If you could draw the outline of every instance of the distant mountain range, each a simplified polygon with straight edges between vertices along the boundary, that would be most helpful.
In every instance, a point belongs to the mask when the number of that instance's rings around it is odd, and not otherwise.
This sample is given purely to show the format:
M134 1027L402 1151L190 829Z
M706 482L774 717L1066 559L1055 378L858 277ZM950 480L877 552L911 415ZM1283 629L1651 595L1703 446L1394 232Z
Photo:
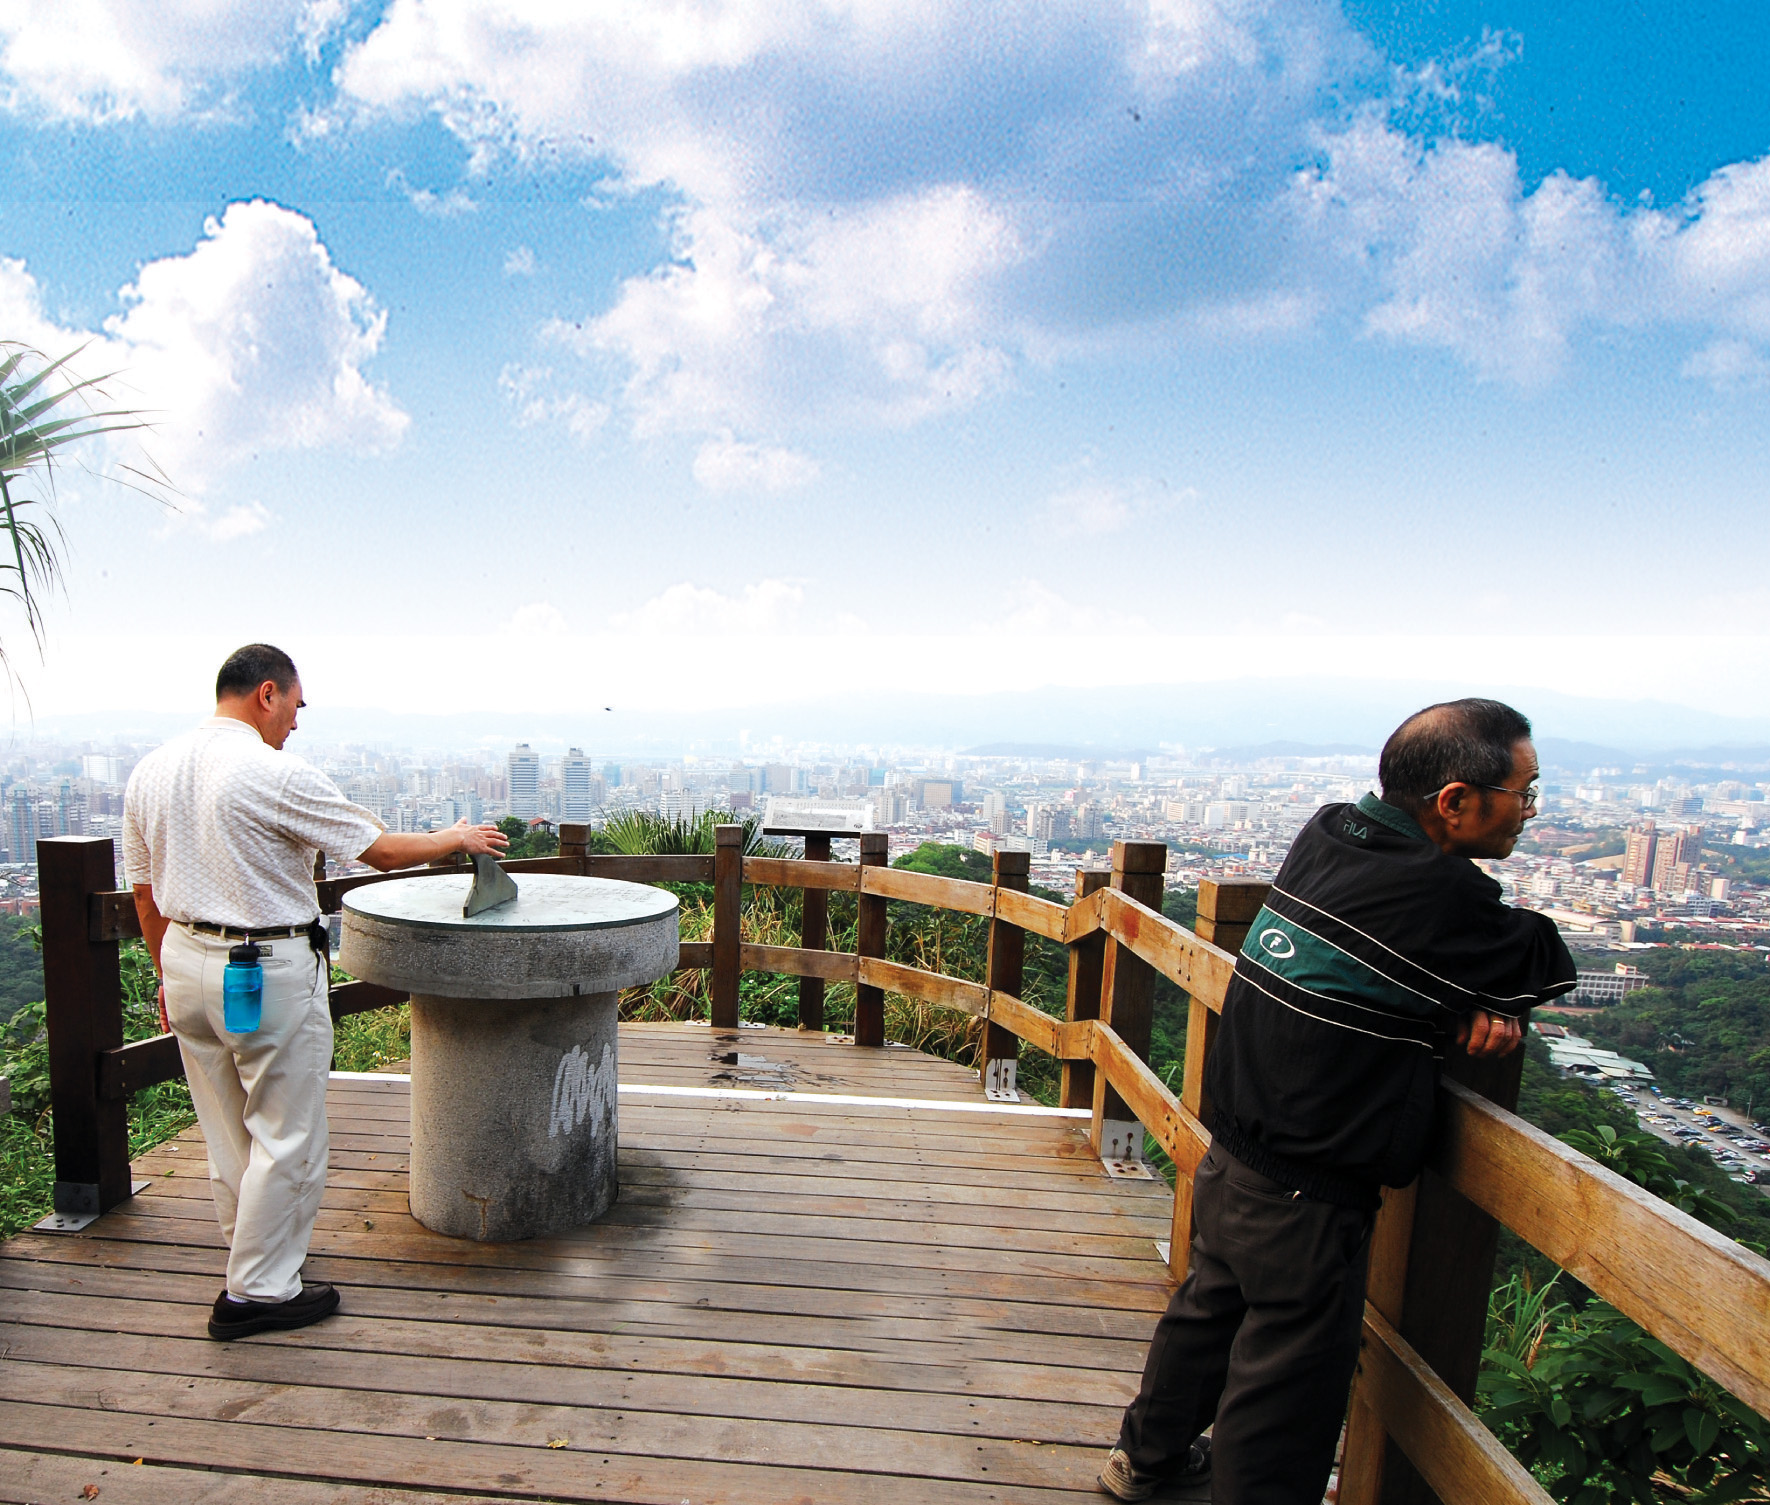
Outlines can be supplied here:
M764 757L781 748L821 745L832 752L966 750L976 755L1112 759L1176 748L1212 749L1241 758L1374 753L1404 716L1448 692L1444 684L1343 680L1243 680L1205 684L1041 690L955 696L847 693L739 708L645 713L631 711L409 714L317 705L305 712L293 748L349 743L424 752L529 743L544 754L579 745L597 757L700 755ZM1532 717L1546 763L1579 774L1598 767L1729 765L1770 767L1770 716L1728 717L1662 702L1602 700L1540 690L1488 688ZM89 713L14 724L12 741L151 741L172 735L205 713Z

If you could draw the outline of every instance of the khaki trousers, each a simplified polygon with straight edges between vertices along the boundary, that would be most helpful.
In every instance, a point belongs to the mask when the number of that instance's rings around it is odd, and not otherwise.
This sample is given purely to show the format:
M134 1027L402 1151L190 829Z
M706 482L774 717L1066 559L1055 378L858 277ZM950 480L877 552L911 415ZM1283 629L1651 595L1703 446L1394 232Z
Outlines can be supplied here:
M324 1189L329 1143L325 1096L333 1049L327 971L304 937L275 938L262 960L264 985L261 1027L250 1034L231 1034L223 1028L223 975L232 943L172 924L163 941L162 962L168 1020L179 1042L194 1105L207 1145L211 1187L220 1226L229 1246L226 1290L236 1298L277 1303L300 1294L300 1275Z

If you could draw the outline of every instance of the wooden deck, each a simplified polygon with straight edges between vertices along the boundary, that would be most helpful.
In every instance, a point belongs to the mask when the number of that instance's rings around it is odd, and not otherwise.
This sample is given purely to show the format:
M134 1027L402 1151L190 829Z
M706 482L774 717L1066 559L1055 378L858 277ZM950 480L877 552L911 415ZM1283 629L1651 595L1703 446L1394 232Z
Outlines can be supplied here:
M621 1201L603 1221L565 1237L485 1246L432 1235L407 1214L408 1089L404 1080L334 1079L331 1172L307 1272L343 1289L344 1312L312 1329L218 1345L202 1329L225 1264L195 1129L137 1163L150 1187L79 1235L21 1235L0 1248L0 1502L78 1499L90 1483L106 1505L437 1505L475 1501L814 1502L1097 1502L1093 1483L1171 1286L1154 1241L1168 1239L1171 1199L1163 1182L1109 1179L1087 1146L1085 1120L989 1111L973 1073L911 1050L864 1050L791 1031L662 1026L621 1027ZM680 1093L685 1088L917 1099L913 1106Z

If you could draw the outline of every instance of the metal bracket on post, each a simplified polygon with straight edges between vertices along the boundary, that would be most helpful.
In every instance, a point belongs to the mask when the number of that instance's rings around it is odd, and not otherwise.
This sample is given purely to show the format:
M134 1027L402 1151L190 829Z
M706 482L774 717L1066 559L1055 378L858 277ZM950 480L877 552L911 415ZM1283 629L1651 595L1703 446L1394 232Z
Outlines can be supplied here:
M1126 1179L1153 1179L1153 1172L1144 1158L1143 1147L1145 1130L1138 1120L1104 1119L1102 1125L1100 1152L1102 1163L1110 1177Z
M52 1203L55 1211L33 1225L33 1231L48 1232L79 1232L95 1222L101 1214L99 1203L99 1186L95 1183L78 1183L57 1181L53 1184ZM139 1194L150 1184L147 1180L131 1181L131 1196Z
M992 1101L1016 1103L1021 1100L1016 1086L1017 1060L1013 1058L994 1058L987 1061L983 1080L986 1097Z

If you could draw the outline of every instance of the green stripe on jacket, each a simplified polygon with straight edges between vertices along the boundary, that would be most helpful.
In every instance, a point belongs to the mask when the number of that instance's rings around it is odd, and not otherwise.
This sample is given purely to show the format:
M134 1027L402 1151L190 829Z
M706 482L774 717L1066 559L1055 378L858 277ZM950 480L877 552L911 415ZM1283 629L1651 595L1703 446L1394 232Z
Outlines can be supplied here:
M1364 962L1263 906L1252 921L1241 949L1243 955L1290 984L1328 997L1417 1018L1430 1014L1437 1006L1430 1000L1387 979Z

